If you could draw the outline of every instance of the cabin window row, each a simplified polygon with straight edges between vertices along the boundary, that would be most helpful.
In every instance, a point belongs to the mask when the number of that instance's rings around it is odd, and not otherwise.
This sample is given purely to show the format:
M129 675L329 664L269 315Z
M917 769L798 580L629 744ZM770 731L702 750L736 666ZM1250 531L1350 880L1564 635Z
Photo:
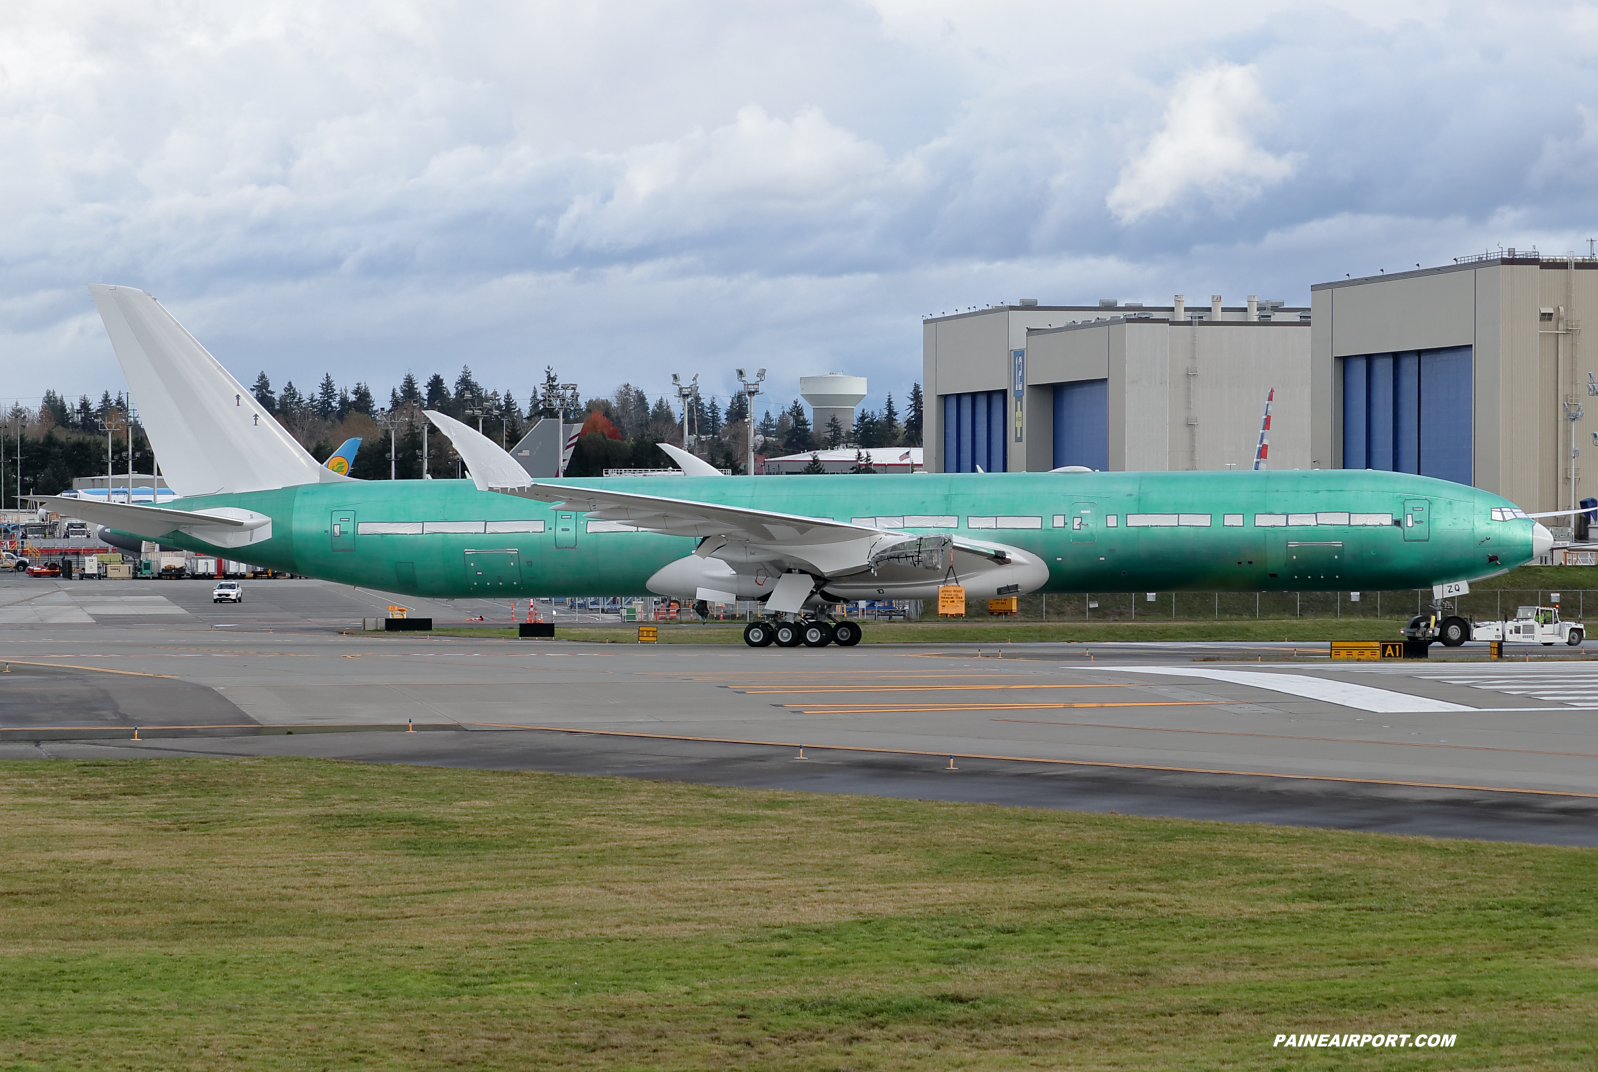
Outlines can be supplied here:
M1390 526L1394 523L1392 513L1357 513L1332 511L1310 513L1255 514L1254 527L1346 526ZM1125 516L1127 527L1213 527L1213 515L1196 513L1130 513ZM1090 515L1071 515L1057 514L1053 516L1053 527L1080 529L1090 522ZM1221 514L1221 526L1226 527L1244 527L1245 515L1241 513ZM1103 517L1103 525L1108 528L1117 527L1118 515L1110 514Z
M545 531L545 522L541 520L516 520L512 521L437 521L415 522L358 522L356 528L357 535L405 535L541 533Z

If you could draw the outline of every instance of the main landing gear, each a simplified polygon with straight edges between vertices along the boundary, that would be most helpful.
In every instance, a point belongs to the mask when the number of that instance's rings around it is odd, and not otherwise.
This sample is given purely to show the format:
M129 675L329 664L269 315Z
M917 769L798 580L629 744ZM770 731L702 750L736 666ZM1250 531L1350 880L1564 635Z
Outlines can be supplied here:
M758 620L745 625L744 642L752 647L765 647L774 643L781 647L795 647L801 645L817 648L833 643L846 647L854 646L860 642L863 632L858 624L848 620L834 621L812 618L793 620Z

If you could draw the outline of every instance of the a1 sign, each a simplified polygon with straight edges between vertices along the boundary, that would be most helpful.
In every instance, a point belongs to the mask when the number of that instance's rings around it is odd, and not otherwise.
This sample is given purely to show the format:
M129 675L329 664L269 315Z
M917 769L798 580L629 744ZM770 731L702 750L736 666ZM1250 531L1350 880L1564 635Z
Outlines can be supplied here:
M1433 586L1434 600L1443 600L1468 595L1470 591L1468 582L1460 581Z

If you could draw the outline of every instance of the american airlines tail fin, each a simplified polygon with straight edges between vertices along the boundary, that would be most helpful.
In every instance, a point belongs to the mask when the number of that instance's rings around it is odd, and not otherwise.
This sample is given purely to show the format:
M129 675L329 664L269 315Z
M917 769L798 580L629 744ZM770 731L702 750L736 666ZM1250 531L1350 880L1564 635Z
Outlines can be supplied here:
M350 479L321 466L150 294L135 288L102 284L89 286L168 485L181 496L261 490Z

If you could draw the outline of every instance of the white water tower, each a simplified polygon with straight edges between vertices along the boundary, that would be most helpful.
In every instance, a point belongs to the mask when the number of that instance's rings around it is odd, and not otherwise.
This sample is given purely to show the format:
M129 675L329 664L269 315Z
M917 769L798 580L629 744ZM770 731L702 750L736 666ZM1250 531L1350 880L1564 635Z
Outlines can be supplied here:
M827 374L818 376L800 377L801 396L813 406L812 427L818 437L825 437L829 421L836 416L845 434L853 432L856 406L867 396L867 378L840 374Z

